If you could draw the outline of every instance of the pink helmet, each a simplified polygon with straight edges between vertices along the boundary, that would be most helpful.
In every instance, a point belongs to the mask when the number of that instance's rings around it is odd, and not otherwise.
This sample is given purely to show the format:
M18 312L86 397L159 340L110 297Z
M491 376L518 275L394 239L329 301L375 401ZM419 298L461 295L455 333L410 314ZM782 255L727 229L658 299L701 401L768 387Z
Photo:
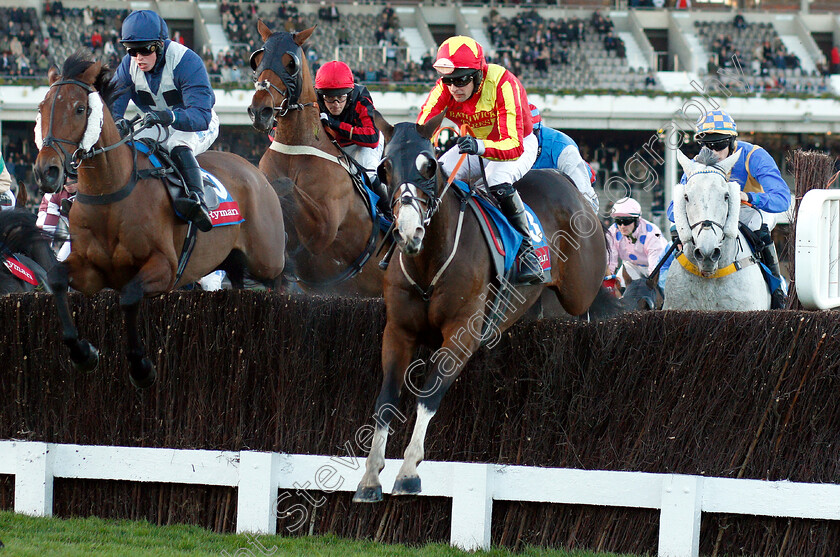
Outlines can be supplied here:
M641 217L641 206L637 201L629 197L625 197L617 201L612 208L611 215L614 217L632 217L637 218Z

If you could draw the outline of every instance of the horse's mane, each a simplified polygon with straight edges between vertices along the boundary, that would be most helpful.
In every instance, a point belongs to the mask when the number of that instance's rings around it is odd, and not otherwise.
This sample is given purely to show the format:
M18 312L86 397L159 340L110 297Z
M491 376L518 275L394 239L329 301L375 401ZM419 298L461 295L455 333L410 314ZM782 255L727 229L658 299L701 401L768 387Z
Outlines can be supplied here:
M65 60L61 73L64 79L77 79L79 75L83 73L91 67L96 61L91 51L85 48L79 48ZM102 68L93 83L93 87L99 92L109 109L119 92L115 83L111 80L113 73L108 65L103 64Z
M704 145L697 157L693 160L698 163L702 164L706 166L714 166L718 164L718 160L713 151Z

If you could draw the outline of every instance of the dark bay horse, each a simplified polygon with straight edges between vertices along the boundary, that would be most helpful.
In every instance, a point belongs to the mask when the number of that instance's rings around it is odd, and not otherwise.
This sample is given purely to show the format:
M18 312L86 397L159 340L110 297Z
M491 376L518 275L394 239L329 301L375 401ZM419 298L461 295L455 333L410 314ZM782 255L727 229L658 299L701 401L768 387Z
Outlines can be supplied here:
M490 319L491 301L495 299L500 280L493 275L490 252L475 217L464 213L459 195L445 183L429 139L443 116L422 127L411 123L401 123L392 128L385 121L376 121L388 140L379 173L395 201L396 239L400 252L387 270L384 287L387 320L382 348L383 383L375 405L376 424L364 474L353 500L372 503L383 498L379 474L384 466L385 447L403 383L418 397L416 424L392 493L396 495L415 494L422 488L416 466L424 459L424 444L427 428L443 397L473 353L517 321L548 287L568 314L581 315L587 311L601 288L606 258L606 246L602 228L590 205L567 178L554 171L532 170L516 184L525 202L535 210L550 241L551 274L549 283L535 286L514 286L507 302L497 307L496 319ZM421 388L412 359L419 343L441 345L432 356L425 382Z
M366 204L355 190L351 177L337 159L340 153L321 124L313 77L301 47L314 31L314 27L294 34L283 32L274 33L260 20L257 28L265 44L251 56L251 66L255 73L257 90L248 109L254 128L265 133L276 127L274 140L261 159L259 167L275 186L289 179L293 182L292 194L284 197L283 204L289 236L288 263L306 291L337 293L354 296L382 296L383 273L370 255L381 236L379 229L371 220Z
M138 173L153 166L147 157L122 141L107 105L114 94L109 70L83 50L68 57L59 76L55 69L49 73L50 89L39 107L43 145L34 166L36 180L43 191L55 192L63 185L69 168L78 167L78 194L68 216L73 249L65 262L49 273L50 288L55 293L63 329L63 338L77 367L93 369L99 356L88 342L79 340L67 303L66 293L68 285L90 296L106 287L120 290L133 384L144 388L152 384L156 375L153 363L146 357L138 327L139 304L143 296L154 296L195 281L215 269L225 269L235 286L241 286L246 271L254 278L273 286L283 272L285 245L282 212L278 197L261 171L236 154L210 151L198 156L199 164L219 179L238 203L244 223L217 227L206 233L199 233L191 257L176 283L179 256L187 234L187 224L176 217L166 189L159 178Z

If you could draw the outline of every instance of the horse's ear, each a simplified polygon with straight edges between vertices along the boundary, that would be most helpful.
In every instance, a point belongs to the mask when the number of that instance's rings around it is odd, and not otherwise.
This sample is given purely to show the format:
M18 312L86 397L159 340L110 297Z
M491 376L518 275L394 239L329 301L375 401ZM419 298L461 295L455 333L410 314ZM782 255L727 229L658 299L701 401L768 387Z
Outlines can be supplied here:
M677 157L679 162L683 169L686 174L690 174L693 170L695 163L685 155L683 153L680 149L677 149Z
M263 41L267 41L269 37L273 34L273 31L264 23L262 19L258 19L257 27L260 35Z
M85 83L93 84L100 73L102 68L102 61L97 61L93 64L79 76L79 80Z
M48 71L48 77L50 86L58 80L60 76L58 68L56 65L52 65Z
M390 125L378 111L374 110L374 123L378 130L382 132L384 136L386 143L390 142L393 135L394 127Z
M724 172L725 174L729 174L729 173L739 158L741 153L741 149L739 148L731 155L725 159L719 162L718 164Z
M299 46L302 46L311 35L314 31L317 26L316 25L308 29L298 32L293 35L295 43Z
M440 125L445 117L446 112L444 111L427 121L425 124L417 126L417 130L420 135L425 138L431 140L434 133Z

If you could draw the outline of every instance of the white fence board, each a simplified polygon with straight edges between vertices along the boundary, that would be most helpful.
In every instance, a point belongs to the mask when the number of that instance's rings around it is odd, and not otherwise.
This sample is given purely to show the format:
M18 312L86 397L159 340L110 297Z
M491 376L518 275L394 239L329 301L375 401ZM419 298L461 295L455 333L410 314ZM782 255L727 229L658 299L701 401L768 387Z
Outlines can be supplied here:
M487 548L490 544L493 500L500 500L660 509L659 555L665 557L697 557L701 512L834 520L840 520L840 485L700 477L688 475L544 468L473 463L423 462L419 468L423 483L423 496L442 496L452 498L451 544L467 549ZM351 456L296 455L247 451L238 452L47 444L42 442L0 441L0 473L15 475L15 512L51 516L53 507L53 481L55 477L229 486L238 488L237 532L275 533L278 512L293 516L307 517L307 509L299 503L286 510L283 503L293 492L322 491L354 491L364 471L364 459ZM402 461L389 459L381 475L384 493L389 493Z

